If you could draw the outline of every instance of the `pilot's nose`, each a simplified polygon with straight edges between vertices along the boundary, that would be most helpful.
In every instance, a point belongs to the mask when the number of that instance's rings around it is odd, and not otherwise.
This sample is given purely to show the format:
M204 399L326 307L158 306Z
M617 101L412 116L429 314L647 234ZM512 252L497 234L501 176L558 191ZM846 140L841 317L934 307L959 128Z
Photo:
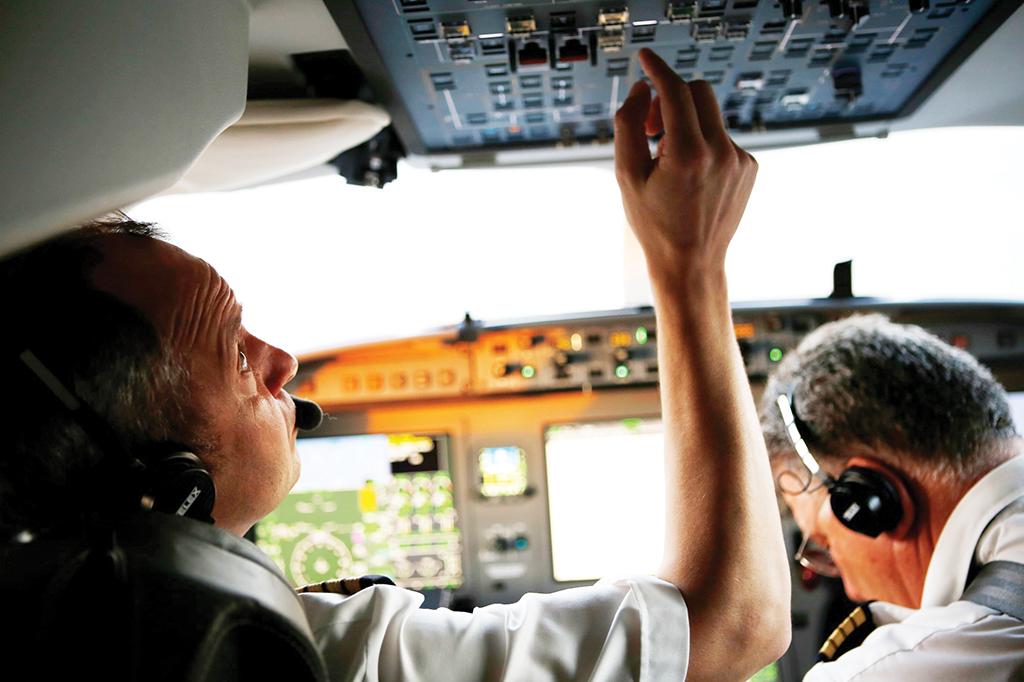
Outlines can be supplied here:
M289 353L279 348L266 343L268 360L265 375L265 383L268 390L273 396L278 396L286 384L293 379L297 372L298 364L297 359Z

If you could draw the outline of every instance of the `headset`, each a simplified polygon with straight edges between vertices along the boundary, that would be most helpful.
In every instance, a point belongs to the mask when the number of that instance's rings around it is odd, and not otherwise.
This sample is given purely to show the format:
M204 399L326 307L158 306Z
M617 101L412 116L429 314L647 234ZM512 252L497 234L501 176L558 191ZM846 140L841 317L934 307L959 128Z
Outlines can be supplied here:
M870 468L855 466L846 469L836 478L824 472L809 450L801 431L811 433L810 429L797 415L792 389L788 394L779 395L776 401L788 435L800 459L813 476L817 477L829 492L831 509L840 523L854 532L874 538L895 528L903 517L904 512L897 489L887 476Z
M211 524L215 521L212 515L216 494L213 478L197 456L180 444L169 442L156 443L142 447L139 452L130 452L109 422L102 417L85 401L65 385L39 358L31 349L25 349L17 356L21 363L71 415L93 441L111 457L109 466L104 466L96 475L95 485L86 486L102 497L100 507L115 514L143 509L181 516ZM318 428L323 419L323 412L316 403L293 396L296 426L304 431Z

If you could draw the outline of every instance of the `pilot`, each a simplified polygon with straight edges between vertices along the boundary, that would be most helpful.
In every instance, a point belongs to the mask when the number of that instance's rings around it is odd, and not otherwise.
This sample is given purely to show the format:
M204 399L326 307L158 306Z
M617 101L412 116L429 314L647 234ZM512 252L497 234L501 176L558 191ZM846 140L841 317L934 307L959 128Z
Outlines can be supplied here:
M755 177L756 162L729 139L709 84L683 83L664 62L644 50L641 61L660 98L643 81L634 85L616 118L616 170L627 216L645 251L658 313L667 445L666 449L667 529L664 561L658 575L608 578L591 587L526 597L512 605L488 605L471 614L418 608L423 597L394 586L376 585L347 596L323 593L299 596L333 679L539 680L544 679L624 680L745 679L784 652L789 642L788 568L766 452L732 328L724 272L725 252L742 214ZM294 403L283 387L296 373L296 359L252 334L243 324L241 307L227 283L210 265L161 240L148 227L123 220L96 221L10 259L0 268L5 297L6 355L24 359L26 350L114 427L126 446L144 454L154 441L184 443L210 472L217 490L211 517L226 532L242 534L277 506L298 478ZM0 527L21 539L80 523L94 505L112 493L109 456L73 420L26 397L4 411L3 431L8 445L0 462ZM7 389L27 397L45 390L30 380ZM647 136L662 132L656 157L652 158ZM266 278L277 278L273 263L266 263Z
M969 354L917 327L897 324L880 315L866 315L824 325L807 336L770 379L762 399L761 420L778 489L805 537L797 557L805 566L825 575L839 576L850 599L863 602L826 642L805 680L1008 680L1024 676L1024 462L1024 444L1015 430L1003 387Z

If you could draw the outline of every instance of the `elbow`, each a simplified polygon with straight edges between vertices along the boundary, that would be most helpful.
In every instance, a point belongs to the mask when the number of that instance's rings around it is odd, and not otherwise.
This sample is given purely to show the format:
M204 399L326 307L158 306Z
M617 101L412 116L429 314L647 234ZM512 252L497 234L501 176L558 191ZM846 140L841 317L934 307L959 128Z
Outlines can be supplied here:
M791 617L788 593L761 594L759 599L751 599L732 603L725 607L691 610L691 641L688 680L721 680L726 679L747 680L760 670L781 658L789 648L791 637Z
M748 607L747 616L742 623L737 623L738 631L745 634L737 636L746 640L750 659L748 663L749 669L755 672L781 658L789 648L791 640L791 613L788 599L770 599Z
M762 649L765 654L765 658L760 667L766 666L782 657L788 651L791 641L791 616L787 609L784 618L777 618L768 628L763 635Z
M724 576L716 572L704 573L703 581L682 586L676 583L687 604L691 636L688 680L720 680L727 679L746 680L784 655L791 643L791 584L786 563L780 561L778 566L772 566L760 571L740 571Z
M770 594L759 605L752 607L757 610L758 615L755 623L748 624L750 630L757 633L756 638L758 642L757 650L763 652L763 659L759 666L763 667L782 657L790 647L792 622L789 583L781 585L779 590Z
M743 679L747 679L765 667L780 659L787 651L791 642L791 615L788 609L775 608L776 604L762 605L762 610L757 617L747 620L743 629L745 634L737 637L738 641L745 641L744 646L747 653L747 660L743 663L744 671Z

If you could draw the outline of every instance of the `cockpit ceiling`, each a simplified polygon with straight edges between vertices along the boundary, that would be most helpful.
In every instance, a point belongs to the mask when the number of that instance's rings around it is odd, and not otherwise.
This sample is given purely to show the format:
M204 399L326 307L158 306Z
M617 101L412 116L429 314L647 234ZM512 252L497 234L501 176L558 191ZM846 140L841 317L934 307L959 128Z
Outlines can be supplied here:
M516 2L501 0L326 0L326 4L377 98L389 109L402 142L411 154L467 156L521 149L559 149L600 146L612 137L612 118L632 82L642 77L636 55L644 46L657 52L685 79L703 79L712 83L729 127L748 146L759 147L758 138L777 140L789 130L815 130L817 139L852 136L855 124L902 119L910 114L1019 6L1020 1L976 0L633 0L629 2Z

